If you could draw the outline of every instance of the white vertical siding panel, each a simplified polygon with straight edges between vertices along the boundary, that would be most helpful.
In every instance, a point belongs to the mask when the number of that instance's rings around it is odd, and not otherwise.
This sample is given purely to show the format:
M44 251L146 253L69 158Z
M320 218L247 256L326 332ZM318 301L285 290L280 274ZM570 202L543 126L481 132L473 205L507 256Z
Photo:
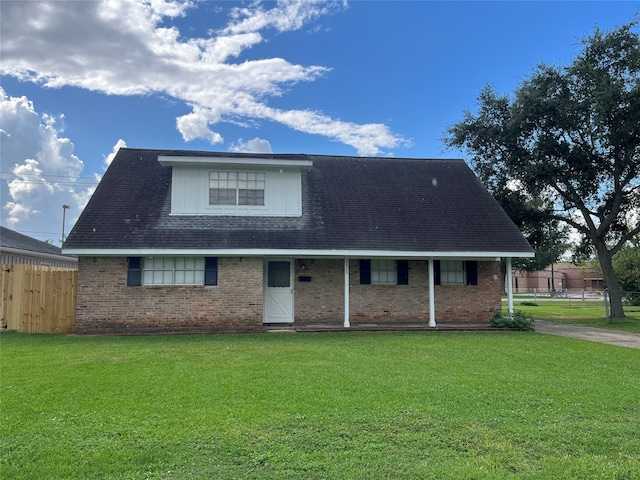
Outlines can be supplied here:
M291 191L293 196L294 202L292 202L289 212L292 215L300 216L302 213L302 195L301 178L301 174L298 170L295 175L292 179Z
M269 188L269 215L276 215L297 216L301 214L301 178L299 170L278 170L271 173L268 178Z
M260 216L298 216L302 214L301 201L301 174L299 169L267 169L253 168L244 170L259 171L265 171L266 175L265 207L227 206L208 206L208 199L209 171L216 168L204 166L193 167L187 166L179 167L173 166L172 191L171 197L173 214L217 215ZM221 168L219 169L240 172L243 168Z
M185 190L183 185L184 181L184 171L180 169L173 168L172 174L171 191L171 213L185 213L185 208L183 200Z

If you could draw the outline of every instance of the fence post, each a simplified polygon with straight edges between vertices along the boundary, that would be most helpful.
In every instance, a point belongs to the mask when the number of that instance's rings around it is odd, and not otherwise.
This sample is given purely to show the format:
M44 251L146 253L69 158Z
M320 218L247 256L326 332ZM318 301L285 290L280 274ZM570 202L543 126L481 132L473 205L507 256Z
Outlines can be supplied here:
M606 319L607 323L611 323L611 318L610 314L609 305L608 293L607 289L603 289L603 298L605 309Z

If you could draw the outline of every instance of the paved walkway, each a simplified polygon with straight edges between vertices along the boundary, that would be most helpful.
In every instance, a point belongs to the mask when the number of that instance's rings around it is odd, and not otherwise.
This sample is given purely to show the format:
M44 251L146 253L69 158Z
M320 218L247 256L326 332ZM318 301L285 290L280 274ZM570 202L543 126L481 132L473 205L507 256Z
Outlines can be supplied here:
M341 323L319 324L296 326L292 324L277 324L264 326L264 331L274 333L322 332L339 331L343 332L364 330L371 331L397 330L401 331L410 330L441 331L496 331L487 322L480 324L470 324L466 323L454 324L438 324L436 328L431 328L425 322L417 324L358 324L353 324L347 330ZM534 320L534 330L539 333L556 335L632 348L640 349L640 333L635 333L569 324L557 323L539 320Z
M640 333L635 333L597 328L588 327L577 325L548 322L546 321L536 320L534 323L534 330L539 333L556 335L604 343L632 348L640 349Z

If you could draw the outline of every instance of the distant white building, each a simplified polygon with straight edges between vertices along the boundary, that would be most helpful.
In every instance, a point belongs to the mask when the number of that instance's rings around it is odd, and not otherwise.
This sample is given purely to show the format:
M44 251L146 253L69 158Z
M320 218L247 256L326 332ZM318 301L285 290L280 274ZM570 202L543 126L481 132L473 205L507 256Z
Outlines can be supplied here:
M77 257L62 254L60 247L32 238L9 229L5 227L0 227L0 264L6 265L17 264L24 264L48 266L62 268L77 269L78 262Z

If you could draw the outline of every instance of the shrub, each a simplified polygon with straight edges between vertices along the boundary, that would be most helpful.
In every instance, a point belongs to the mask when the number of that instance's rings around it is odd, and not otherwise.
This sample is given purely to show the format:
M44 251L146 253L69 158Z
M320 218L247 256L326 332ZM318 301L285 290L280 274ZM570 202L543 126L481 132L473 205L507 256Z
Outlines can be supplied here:
M503 316L501 309L496 309L491 320L491 326L498 328L514 328L520 330L531 330L534 321L533 318L518 310L514 311L513 316Z
M626 292L628 293L623 293L623 304L631 306L639 306L640 304L640 292Z

